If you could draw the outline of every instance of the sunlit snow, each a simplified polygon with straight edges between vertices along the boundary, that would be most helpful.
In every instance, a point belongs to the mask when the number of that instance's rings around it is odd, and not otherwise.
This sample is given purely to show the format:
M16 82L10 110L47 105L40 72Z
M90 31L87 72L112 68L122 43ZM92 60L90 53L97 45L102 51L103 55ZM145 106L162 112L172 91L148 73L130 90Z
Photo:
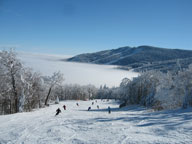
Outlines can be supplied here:
M153 112L142 107L138 106L129 106L118 110L118 104L114 101L105 101L97 100L93 106L92 101L64 101L57 105L52 105L49 107L40 109L33 112L27 112L8 115L0 116L0 143L3 144L182 144L191 144L192 142L191 132L192 126L192 114L191 109L172 111ZM63 111L57 116L55 116L55 112L58 107ZM108 114L107 109L109 105L111 108L111 114ZM65 104L66 106L66 111L61 107ZM87 111L88 106L91 106L91 110ZM98 104L101 109L96 109ZM79 102L79 107L75 105Z

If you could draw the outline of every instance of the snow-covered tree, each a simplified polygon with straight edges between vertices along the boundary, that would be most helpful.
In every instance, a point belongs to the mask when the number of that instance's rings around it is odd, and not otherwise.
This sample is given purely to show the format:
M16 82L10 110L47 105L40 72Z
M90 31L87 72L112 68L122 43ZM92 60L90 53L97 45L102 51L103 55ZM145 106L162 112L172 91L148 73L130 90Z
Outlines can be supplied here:
M1 70L1 79L5 80L4 81L4 88L7 88L9 94L7 99L9 99L10 103L10 113L18 112L19 110L19 99L18 86L20 82L21 84L21 77L23 69L22 66L21 62L16 58L16 53L12 50L8 51L2 51L0 54L0 69L4 70L3 71L3 73ZM3 77L5 78L2 78Z
M49 96L50 96L52 89L56 86L62 84L62 83L64 80L63 74L59 72L54 72L52 76L44 77L44 79L47 84L49 88L45 101L45 105L48 105Z
M176 90L182 97L183 95L182 100L182 106L183 108L187 108L190 105L192 105L192 65L190 65L189 68L183 71L179 72L178 77L177 75L176 81L175 79L177 85L176 86L177 90Z
M56 98L55 104L59 104L59 97L57 95Z
M27 110L32 110L30 109L35 108L40 104L39 101L41 99L43 99L43 95L41 93L43 90L41 81L42 79L40 74L34 73L33 73L31 69L23 67L21 63L17 58L15 52L11 50L12 51L4 51L0 52L0 82L1 80L0 87L0 105L2 105L1 109L2 113L6 114L7 113L12 113L21 112Z

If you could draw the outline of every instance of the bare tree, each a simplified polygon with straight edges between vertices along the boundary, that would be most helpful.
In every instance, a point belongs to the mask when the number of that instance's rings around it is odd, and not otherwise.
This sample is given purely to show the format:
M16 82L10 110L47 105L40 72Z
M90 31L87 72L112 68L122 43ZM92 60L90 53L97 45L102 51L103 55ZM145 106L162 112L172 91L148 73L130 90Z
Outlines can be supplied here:
M52 76L50 77L46 77L44 78L47 83L49 87L49 88L45 101L45 105L49 105L48 104L49 97L53 88L58 85L62 84L62 83L64 80L63 74L59 72L54 72Z

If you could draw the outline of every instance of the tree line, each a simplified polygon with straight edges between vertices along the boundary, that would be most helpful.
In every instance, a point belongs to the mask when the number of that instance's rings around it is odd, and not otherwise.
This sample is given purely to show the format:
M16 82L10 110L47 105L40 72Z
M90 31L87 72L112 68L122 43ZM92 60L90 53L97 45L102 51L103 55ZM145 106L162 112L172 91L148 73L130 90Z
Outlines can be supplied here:
M97 88L93 85L89 85L83 86L75 84L71 85L63 84L64 78L63 74L59 72L55 72L50 76L44 76L39 73L35 72L31 69L23 66L21 62L17 57L15 51L9 50L11 51L1 51L0 54L0 114L9 114L26 111L30 111L35 108L40 108L46 106L55 101L59 99L62 100L87 100L96 98L99 99L115 99L119 100L126 105L138 104L155 109L156 110L181 108L187 108L188 106L192 106L192 65L189 65L189 68L185 69L181 69L178 71L170 73L171 72L164 73L160 71L150 71L142 72L139 76L132 79L124 78L118 87L109 88L105 85Z
M58 72L53 73L52 76L44 76L39 73L35 72L31 69L23 66L21 62L17 57L16 53L12 50L8 51L1 51L0 54L0 114L9 114L26 111L30 111L35 108L40 108L49 105L49 103L54 101L59 98L59 99L64 100L72 99L79 100L85 100L89 99L94 96L96 92L96 88L92 85L83 86L77 85L63 85L64 77L62 73Z
M185 69L180 69L180 70L173 73L168 72L164 73L160 71L153 71L155 70L150 71L142 72L139 76L134 78L131 80L127 78L124 78L121 82L119 87L108 88L107 86L101 86L97 93L96 99L97 98L106 99L119 99L125 105L139 104L156 110L170 109L183 108L187 108L188 106L192 106L192 65L189 65L189 68Z

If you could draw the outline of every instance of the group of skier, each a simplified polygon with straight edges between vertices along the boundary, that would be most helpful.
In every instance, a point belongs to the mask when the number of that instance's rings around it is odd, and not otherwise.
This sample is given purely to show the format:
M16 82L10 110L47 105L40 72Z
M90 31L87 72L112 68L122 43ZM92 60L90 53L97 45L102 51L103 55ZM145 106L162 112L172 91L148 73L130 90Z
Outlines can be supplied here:
M109 105L108 107L108 111L109 115L111 113L111 109ZM88 107L88 111L92 110L91 109L91 107L92 106ZM97 105L97 109L99 109L99 105ZM92 102L92 105L94 105L94 102ZM97 99L95 102L97 103Z
M60 112L61 114L61 109L59 107L56 111L56 112L55 116L59 115ZM111 113L111 109L109 105L108 107L108 113L110 114ZM63 109L66 110L66 105L63 105ZM88 111L92 110L91 109L91 105L89 108L88 106ZM99 105L97 105L97 109L99 109ZM80 104L76 103L77 106L80 106L78 105ZM94 105L94 102L92 102L92 105ZM95 102L97 103L97 99Z
M55 116L59 115L60 112L61 114L61 111L59 107L56 111L56 112ZM66 110L66 105L63 105L64 110Z

